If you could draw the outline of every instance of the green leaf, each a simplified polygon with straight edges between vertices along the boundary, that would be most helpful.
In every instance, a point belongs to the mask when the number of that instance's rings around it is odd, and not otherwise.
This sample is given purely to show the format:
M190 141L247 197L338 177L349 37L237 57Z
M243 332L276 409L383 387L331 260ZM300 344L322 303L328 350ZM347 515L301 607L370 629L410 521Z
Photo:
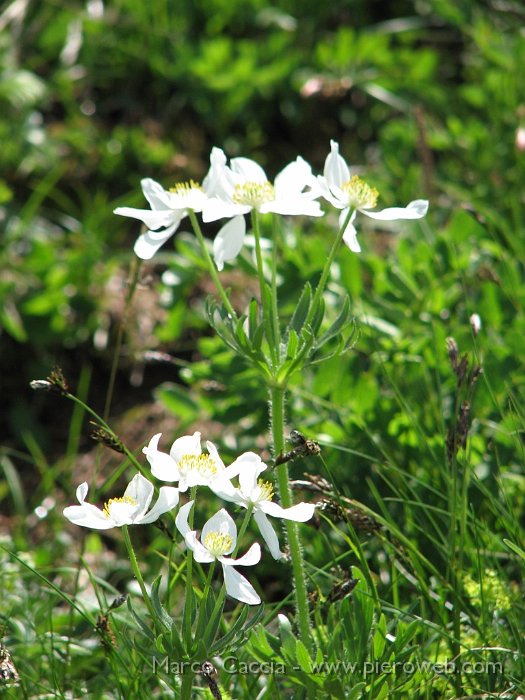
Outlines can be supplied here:
M352 688L347 696L344 696L349 700L358 700L363 697L365 689L365 682L357 682Z
M517 545L511 541L505 538L503 540L504 544L516 554L525 560L525 551L522 549Z
M307 282L303 289L297 305L293 313L289 326L290 331L295 331L296 333L300 333L307 318L311 302L311 285Z
M281 648L285 655L291 663L294 663L296 658L295 650L297 641L293 633L291 624L288 618L283 614L279 614L278 617L280 640L281 638Z
M184 422L188 422L194 420L199 411L199 407L192 397L189 391L186 387L173 383L164 383L155 390L155 397L163 403L166 408Z
M128 608L131 614L139 626L146 637L153 643L155 643L155 636L150 628L146 623L135 611L132 606L131 597L128 597L127 602Z
M246 316L241 316L238 320L234 332L234 336L240 348L243 349L246 354L251 354L252 348L244 329L244 325L246 320Z
M350 319L350 301L347 295L343 303L343 307L333 324L321 335L316 343L317 347L320 347L332 338L340 333L347 325Z
M315 307L313 313L310 323L310 325L314 333L316 335L324 318L325 306L324 298L320 298L318 303Z
M249 305L248 318L248 332L250 340L254 341L253 340L254 335L259 325L259 320L258 305L256 299L252 299Z
M385 647L386 641L386 618L382 613L377 624L373 639L373 654L375 659L379 659L382 655Z
M306 647L300 639L296 639L296 658L299 665L304 672L308 674L312 674L312 668L313 666L311 658Z
M167 630L171 630L173 625L173 621L161 604L159 596L159 589L162 578L160 574L154 581L151 587L150 599L158 619Z
M25 329L21 318L15 306L12 303L8 302L4 302L4 308L0 309L0 326L3 326L8 333L16 340L19 342L24 342L28 340L28 335Z
M286 354L288 358L293 359L295 358L299 345L299 340L296 331L293 329L291 329L289 334L287 346L286 350Z

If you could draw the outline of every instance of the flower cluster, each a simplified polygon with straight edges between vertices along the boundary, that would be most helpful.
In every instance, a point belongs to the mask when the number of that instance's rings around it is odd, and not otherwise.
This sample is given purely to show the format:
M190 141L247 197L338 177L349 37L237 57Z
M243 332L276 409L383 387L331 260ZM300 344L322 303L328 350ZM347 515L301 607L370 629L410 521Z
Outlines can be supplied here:
M254 160L241 157L231 159L229 165L225 153L219 148L212 148L209 170L201 185L194 182L180 183L168 190L150 178L142 179L142 189L151 209L136 209L122 206L114 210L116 214L141 220L149 230L139 236L133 249L140 259L151 259L160 247L175 233L183 218L191 212L201 214L204 222L230 219L216 235L213 245L213 253L217 270L222 270L226 262L233 261L242 249L246 231L244 215L252 211L294 216L299 215L319 217L324 214L318 201L321 197L340 211L340 227L345 226L343 241L353 252L360 252L354 221L359 212L372 219L387 221L423 218L429 206L427 200L414 200L405 207L392 207L377 211L369 211L377 205L378 192L356 175L351 175L347 163L339 153L339 144L332 140L330 152L325 161L323 175L315 176L309 164L301 156L286 166L276 177L272 185L265 172Z
M248 509L252 513L263 538L275 560L282 558L277 536L267 516L303 522L312 518L315 508L313 504L301 503L285 509L273 501L273 485L258 478L267 467L256 453L245 452L226 468L214 444L207 440L205 453L201 447L201 432L175 439L168 455L157 448L162 434L154 435L143 450L150 465L152 476L164 482L177 482L178 486L161 486L156 504L148 511L154 492L153 484L139 473L131 481L122 497L109 499L101 509L87 502L88 485L85 481L77 489L76 495L80 505L70 506L64 509L64 516L75 524L93 529L104 530L125 525L152 523L162 515L176 508L179 503L179 494L197 486L206 486L222 499ZM189 515L195 501L191 500L180 507L176 517L176 526L197 562L203 563L220 562L224 573L226 592L235 599L248 604L259 604L261 600L253 587L233 566L249 566L258 563L261 557L261 547L255 542L244 555L236 559L237 539L237 528L230 514L223 507L204 524L200 538L189 524Z

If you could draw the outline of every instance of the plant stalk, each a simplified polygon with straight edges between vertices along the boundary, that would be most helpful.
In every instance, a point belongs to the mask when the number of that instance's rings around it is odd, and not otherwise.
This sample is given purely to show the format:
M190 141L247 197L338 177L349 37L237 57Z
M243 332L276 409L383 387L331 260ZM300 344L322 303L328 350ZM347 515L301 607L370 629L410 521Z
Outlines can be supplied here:
M304 563L297 522L285 520L294 581L295 605L300 637L310 654L313 649L310 621L310 612ZM284 450L284 412L285 390L279 387L271 387L271 424L274 454L278 455ZM277 466L277 478L281 503L284 508L293 506L293 500L289 482L288 468L286 463Z

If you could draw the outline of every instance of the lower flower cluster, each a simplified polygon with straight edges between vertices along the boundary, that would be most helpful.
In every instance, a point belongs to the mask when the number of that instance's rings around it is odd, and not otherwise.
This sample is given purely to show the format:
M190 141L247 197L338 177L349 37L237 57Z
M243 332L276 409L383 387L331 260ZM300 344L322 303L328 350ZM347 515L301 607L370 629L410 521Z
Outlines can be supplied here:
M218 497L243 508L253 517L272 556L276 559L282 558L277 535L267 516L304 523L313 516L315 504L300 503L286 509L273 501L273 485L258 476L268 468L258 455L252 452L245 452L226 468L213 442L206 441L207 452L202 452L200 431L175 440L168 455L157 448L162 434L154 435L143 451L150 465L152 476L164 482L177 483L177 486L161 486L156 504L150 508L154 490L153 483L141 474L134 475L122 497L111 498L100 508L87 502L88 485L85 481L77 489L76 493L79 504L64 508L64 516L74 524L98 530L105 530L126 525L144 525L154 522L162 515L178 507L180 494L200 486L208 487ZM236 559L237 543L237 528L233 519L223 507L204 524L200 537L190 524L190 514L196 500L190 500L178 508L175 524L197 563L221 562L227 594L240 601L252 605L260 604L261 599L247 579L236 571L234 566L249 566L257 564L261 558L261 545L255 541L244 555Z

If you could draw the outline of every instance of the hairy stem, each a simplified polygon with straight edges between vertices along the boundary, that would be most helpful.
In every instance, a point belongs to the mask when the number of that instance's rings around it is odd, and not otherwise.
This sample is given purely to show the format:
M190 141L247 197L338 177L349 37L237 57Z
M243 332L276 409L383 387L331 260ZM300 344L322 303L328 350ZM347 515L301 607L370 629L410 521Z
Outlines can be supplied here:
M308 651L312 652L313 647L311 634L309 605L304 564L301 547L298 526L295 521L285 521L287 532L294 581L295 603L300 636ZM274 454L278 455L284 450L284 411L285 389L273 387L271 391L271 422ZM292 507L293 501L289 481L287 463L282 463L277 468L277 477L281 503L284 508Z

